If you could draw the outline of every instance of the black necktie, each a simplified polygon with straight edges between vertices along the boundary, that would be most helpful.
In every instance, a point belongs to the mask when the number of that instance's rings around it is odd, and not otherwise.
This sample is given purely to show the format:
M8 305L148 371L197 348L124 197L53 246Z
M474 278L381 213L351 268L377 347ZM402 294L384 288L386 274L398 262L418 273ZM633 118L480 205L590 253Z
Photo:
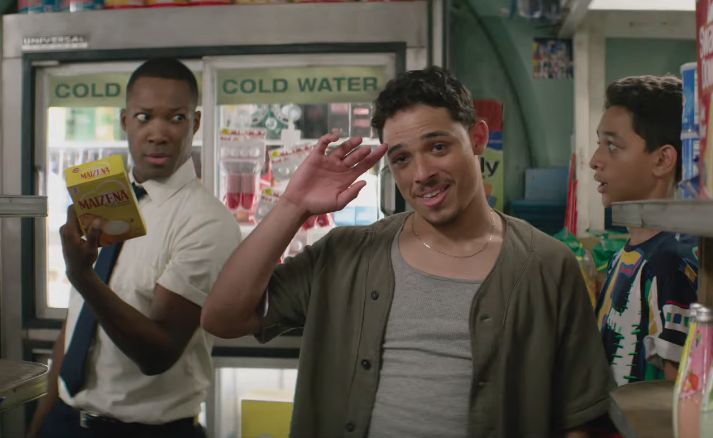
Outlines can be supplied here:
M83 387L86 374L86 364L88 354L96 333L97 325L96 317L86 301L82 307L73 331L71 341L63 359L60 375L70 395L75 396ZM103 247L100 251L94 266L95 272L104 283L108 285L115 264L118 258L123 242ZM133 189L137 199L141 199L146 193L143 187L132 184Z

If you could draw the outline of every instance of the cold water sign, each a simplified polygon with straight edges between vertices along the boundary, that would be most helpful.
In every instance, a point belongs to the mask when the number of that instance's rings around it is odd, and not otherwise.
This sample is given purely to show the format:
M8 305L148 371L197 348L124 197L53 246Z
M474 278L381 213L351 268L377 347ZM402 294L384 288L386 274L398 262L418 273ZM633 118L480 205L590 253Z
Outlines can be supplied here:
M123 107L125 102L125 85L128 80L128 74L116 73L101 74L66 76L53 76L49 77L50 95L50 106L57 107L81 107L114 106Z
M319 67L271 68L224 70L218 73L219 93L218 104L273 103L285 103L367 102L373 100L384 85L385 66L317 66Z

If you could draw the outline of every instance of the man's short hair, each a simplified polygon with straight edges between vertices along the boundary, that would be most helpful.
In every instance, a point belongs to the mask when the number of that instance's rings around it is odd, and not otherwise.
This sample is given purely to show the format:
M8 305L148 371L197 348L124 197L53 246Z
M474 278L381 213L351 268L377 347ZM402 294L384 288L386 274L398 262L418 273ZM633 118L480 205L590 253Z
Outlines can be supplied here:
M185 82L189 87L193 100L197 106L198 100L198 88L197 81L193 73L181 62L174 58L159 57L150 59L141 64L132 74L127 85L127 98L133 86L138 79L145 77L177 80Z
M386 120L402 110L419 104L423 104L437 108L442 107L447 109L452 119L463 124L468 130L477 121L471 93L455 76L445 69L436 66L432 66L421 70L415 70L404 72L388 82L374 103L374 114L370 125L377 130L380 139L383 140L383 130Z
M619 106L625 108L631 113L634 131L645 140L646 150L652 152L669 143L676 149L678 157L675 177L678 182L681 177L681 150L682 84L681 80L673 76L657 76L646 75L640 76L625 77L612 83L607 87L605 109L615 106Z

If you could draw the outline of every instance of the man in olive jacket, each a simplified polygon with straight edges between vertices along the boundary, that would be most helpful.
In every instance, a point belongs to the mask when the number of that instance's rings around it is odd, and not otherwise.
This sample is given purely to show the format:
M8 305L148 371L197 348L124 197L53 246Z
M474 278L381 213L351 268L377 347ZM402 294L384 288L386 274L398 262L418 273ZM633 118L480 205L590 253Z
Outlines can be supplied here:
M350 138L328 154L327 145L338 137L326 134L296 173L277 205L228 260L202 312L202 326L222 338L255 334L263 343L292 328L304 328L291 435L298 437L387 437L586 436L585 425L608 411L608 392L613 385L578 264L569 249L526 223L494 211L487 204L478 159L487 146L488 126L475 116L469 91L444 69L433 67L405 73L390 82L377 98L372 124L385 144L374 149L360 148L361 138ZM337 228L315 244L279 266L275 263L307 216L342 209L365 184L355 179L385 155L400 191L415 211L389 217L369 226Z

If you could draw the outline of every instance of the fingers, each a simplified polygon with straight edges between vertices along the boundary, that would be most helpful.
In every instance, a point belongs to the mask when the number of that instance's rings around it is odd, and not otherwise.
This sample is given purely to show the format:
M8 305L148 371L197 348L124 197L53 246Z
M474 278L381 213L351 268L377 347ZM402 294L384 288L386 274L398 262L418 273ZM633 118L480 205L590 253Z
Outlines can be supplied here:
M83 232L80 223L73 205L70 205L67 210L67 222L59 229L61 240L64 242L71 242L74 244L82 240L82 236ZM100 218L96 217L87 227L86 240L90 247L98 247L100 235L101 235L102 221Z
M95 219L91 224L87 232L86 240L89 247L92 248L97 248L99 243L99 239L101 234L101 219Z
M340 138L336 135L332 134L325 134L319 139L317 144L315 148L315 153L319 154L324 155L329 144L338 140Z
M67 219L65 224L60 229L60 234L63 239L76 239L80 238L82 233L76 213L73 205L70 205L67 209Z
M73 204L72 204L67 207L67 214L66 225L72 225L73 223L78 225L78 221L75 209Z
M382 144L377 147L370 150L368 154L362 159L357 162L354 166L354 170L360 174L364 173L372 167L383 157L386 152L388 148L386 144Z
M362 143L363 137L357 136L355 137L350 137L340 145L331 151L330 155L339 159L342 159L347 156L356 148Z
M352 167L367 157L371 152L371 148L367 146L359 147L355 149L345 157L343 158L342 162L348 167Z
M368 146L361 146L363 138L358 137L351 137L330 152L328 156L330 162L339 166L331 170L342 173L347 178L351 178L355 179L378 163L387 151L388 147L386 144L382 144L373 149ZM323 154L329 142L335 141L338 139L336 135L328 134L321 137L317 146L317 154ZM365 183L361 184L354 183L350 188L345 191L345 195L356 197L359 191Z
M350 186L346 189L339 193L337 197L337 211L343 209L346 205L357 197L360 191L366 185L366 181L360 180L355 182Z

